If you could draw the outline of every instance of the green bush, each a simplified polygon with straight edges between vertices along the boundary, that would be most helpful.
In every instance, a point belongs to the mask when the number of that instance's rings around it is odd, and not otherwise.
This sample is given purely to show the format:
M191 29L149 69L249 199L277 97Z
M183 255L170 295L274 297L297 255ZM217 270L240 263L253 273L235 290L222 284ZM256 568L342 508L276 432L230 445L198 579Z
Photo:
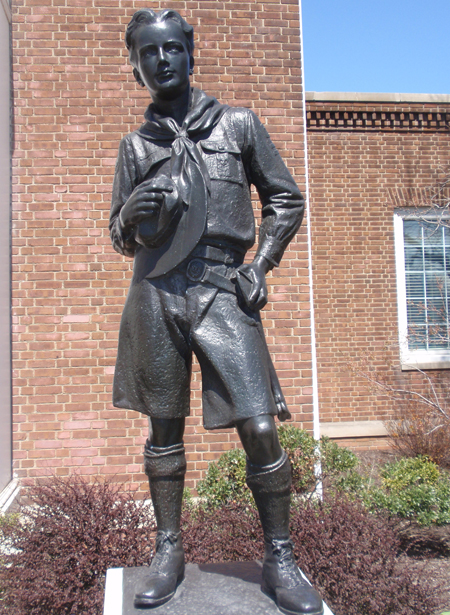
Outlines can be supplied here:
M320 443L322 473L324 477L334 477L346 472L353 470L358 465L358 458L350 449L340 446L325 436L322 436Z
M316 469L320 454L317 442L311 434L292 425L281 425L278 429L278 433L281 446L286 452L291 463L292 473L293 493L301 493L315 488L317 482Z
M314 490L320 480L328 479L340 490L347 489L351 485L355 490L358 477L354 469L357 464L357 457L348 449L340 447L326 437L322 437L319 443L307 432L291 425L283 425L278 428L280 444L287 454L292 467L293 483L293 492L299 494ZM197 490L199 495L207 506L219 507L234 502L253 503L253 497L246 484L246 459L245 452L241 449L234 449L221 455L218 461L210 463L205 478L198 483ZM317 464L321 458L321 467Z
M427 457L420 456L415 458L404 458L395 463L387 464L380 473L382 479L382 483L385 489L395 491L400 491L411 486L424 485L435 485L441 476L439 468L434 462L430 461Z
M217 462L210 462L205 478L198 483L197 488L198 495L202 498L207 506L219 507L234 502L252 502L252 495L246 484L246 457L245 452L241 449L233 449L222 454Z
M446 524L450 523L450 480L448 474L442 472L437 465L426 457L419 457L415 458L404 458L396 462L388 464L380 471L381 486L371 488L362 493L362 499L372 512L387 511L389 515L410 519L424 526Z
M354 470L358 463L356 455L347 448L339 446L323 435L318 444L311 434L292 425L281 425L278 430L279 437L281 445L286 451L291 462L293 478L293 491L298 494L303 493L308 490L314 490L318 482L326 480L340 490L346 490L348 481L357 482L358 475Z

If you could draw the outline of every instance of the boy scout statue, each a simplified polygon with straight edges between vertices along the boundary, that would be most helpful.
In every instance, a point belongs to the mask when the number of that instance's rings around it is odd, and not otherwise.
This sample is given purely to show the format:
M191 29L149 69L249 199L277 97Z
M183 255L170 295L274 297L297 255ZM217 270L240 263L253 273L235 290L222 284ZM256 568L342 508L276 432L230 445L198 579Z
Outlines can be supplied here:
M202 369L204 426L208 429L236 427L248 458L247 481L257 505L266 540L261 589L274 598L282 613L319 615L324 612L319 594L303 581L293 558L289 530L291 468L278 440L274 417L284 420L290 416L268 353L259 315L267 300L265 274L280 262L284 250L302 223L304 200L260 121L250 110L225 106L202 91L189 87L193 67L193 30L175 10L165 10L159 13L146 9L136 12L126 30L126 44L136 81L148 90L153 102L145 113L145 123L121 141L116 168L110 220L111 239L115 250L134 259L133 277L121 320L113 396L115 407L133 409L151 417L151 436L145 446L144 457L157 524L156 552L144 585L135 596L135 607L154 607L169 600L184 577L184 554L180 532L180 516L186 463L183 442L185 419L189 414L191 363L193 351ZM257 254L251 264L242 264L247 250L254 244L255 230L249 185L255 185L263 207Z

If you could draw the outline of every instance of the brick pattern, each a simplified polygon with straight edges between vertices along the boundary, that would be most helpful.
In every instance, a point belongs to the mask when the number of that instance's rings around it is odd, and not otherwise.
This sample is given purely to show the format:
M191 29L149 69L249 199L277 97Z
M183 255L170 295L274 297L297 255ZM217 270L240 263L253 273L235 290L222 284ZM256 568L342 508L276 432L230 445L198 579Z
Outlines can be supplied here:
M394 207L417 204L417 199L440 179L442 168L450 164L450 130L428 129L421 132L394 130L389 131L368 129L340 130L336 125L319 131L308 130L308 154L310 186L311 225L313 248L314 292L319 380L320 417L322 422L340 421L383 420L391 415L392 409L386 398L369 390L366 381L352 372L348 365L368 353L374 365L386 373L386 360L398 362L397 335L397 308L393 224ZM428 117L448 115L450 106L414 105L414 113ZM336 103L307 103L308 117L319 108L322 115L333 114ZM340 105L339 114L351 116L361 113L361 104L347 102ZM391 113L392 106L375 103L370 110L380 115ZM396 105L396 114L408 116L413 105ZM417 380L417 374L409 372L405 376L407 381ZM401 382L400 371L392 377Z
M399 109L397 105L384 105L380 109L379 104L352 104L351 109L343 104L325 103L308 103L307 126L309 132L319 130L329 131L334 130L341 131L346 130L355 131L360 130L365 131L403 131L412 132L417 131L448 132L450 123L450 111L447 104L440 108L433 105L422 104L403 106Z
M382 437L376 437L368 438L361 437L359 438L347 438L337 439L336 442L339 446L348 448L358 455L367 451L378 452L384 457L386 461L390 461L392 458L392 450L390 447L388 438Z
M107 230L112 179L119 138L140 125L149 96L133 80L123 41L125 27L134 12L149 5L141 0L14 0L13 9L15 128L12 229L13 271L13 358L14 448L15 472L26 483L53 472L63 476L75 471L88 476L114 476L140 489L145 488L141 453L147 422L134 412L114 409L110 401L119 323L131 273L131 262L112 251ZM246 1L173 1L170 5L196 27L195 84L225 103L253 108L259 114L302 189L305 184L298 0ZM280 268L268 279L271 301L264 313L268 339L284 389L297 423L311 428L311 359L306 236L304 228L290 247ZM237 443L233 430L206 434L201 425L199 371L194 374L192 412L186 435L189 466L188 485L193 486L210 460ZM168 6L164 2L151 2L155 11Z

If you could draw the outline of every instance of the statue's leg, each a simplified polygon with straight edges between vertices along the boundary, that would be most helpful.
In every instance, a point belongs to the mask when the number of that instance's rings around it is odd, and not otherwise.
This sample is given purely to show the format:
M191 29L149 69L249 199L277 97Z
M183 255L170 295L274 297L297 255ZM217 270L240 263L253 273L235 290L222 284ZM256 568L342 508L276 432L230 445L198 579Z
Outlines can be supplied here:
M247 455L247 483L254 496L263 529L265 542L265 551L262 575L262 590L274 598L279 609L284 613L306 615L323 615L323 604L319 594L304 580L299 571L293 555L293 545L289 538L289 527L291 476L291 468L286 453L281 449L273 416L267 415L260 415L237 423L238 432Z
M135 607L158 606L168 601L174 595L177 585L184 579L184 552L181 539L180 523L182 500L186 467L185 451L183 445L184 419L152 419L152 443L148 439L144 451L144 469L149 479L150 489L157 525L157 532L155 554L147 577L135 597Z

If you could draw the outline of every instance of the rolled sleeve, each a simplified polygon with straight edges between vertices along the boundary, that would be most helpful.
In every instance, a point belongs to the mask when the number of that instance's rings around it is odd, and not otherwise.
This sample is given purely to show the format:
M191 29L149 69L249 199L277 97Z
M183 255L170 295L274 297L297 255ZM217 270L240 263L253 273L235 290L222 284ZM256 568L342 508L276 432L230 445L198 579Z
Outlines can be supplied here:
M244 151L245 166L250 180L257 189L262 206L262 221L260 227L257 255L262 256L268 260L272 266L278 266L287 246L301 225L304 213L304 200L302 195L265 128L255 114L249 110Z
M133 257L136 249L138 245L134 238L134 231L129 232L125 232L120 221L120 211L132 193L137 184L135 171L134 156L133 150L126 137L120 143L113 185L109 227L112 244L116 251L126 256Z

